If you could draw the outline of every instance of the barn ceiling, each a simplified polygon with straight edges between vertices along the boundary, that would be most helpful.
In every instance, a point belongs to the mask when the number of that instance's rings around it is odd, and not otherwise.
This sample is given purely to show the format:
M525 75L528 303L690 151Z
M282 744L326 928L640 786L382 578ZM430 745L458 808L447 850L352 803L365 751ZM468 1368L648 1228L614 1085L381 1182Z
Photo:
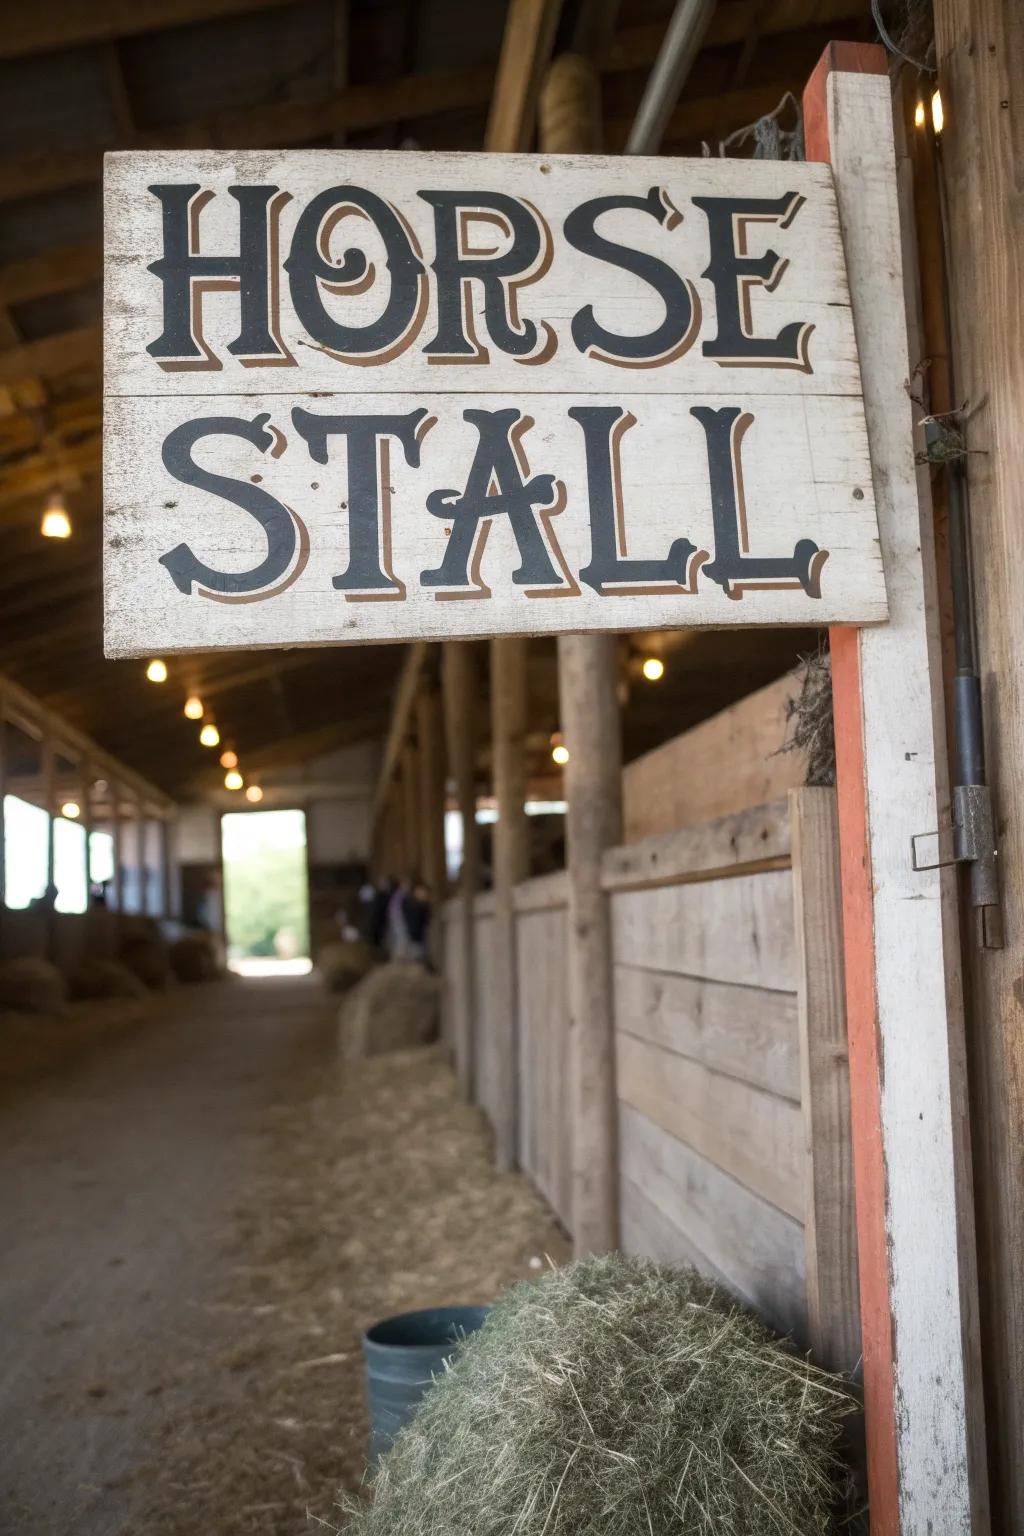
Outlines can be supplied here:
M193 687L211 704L222 733L241 753L295 760L384 730L402 652L395 648L210 655L172 661L167 684L147 684L142 664L104 660L101 637L101 213L100 186L103 151L136 147L222 148L308 146L480 148L504 24L505 5L468 0L59 0L9 7L0 34L0 526L0 667L133 767L176 797L191 793L211 766L180 706ZM871 36L868 0L720 0L708 37L669 129L665 152L694 154L774 107L788 88L797 91L831 38ZM625 721L635 750L700 718L783 669L811 637L777 632L772 636L715 635L679 648L673 692L632 696ZM629 0L602 60L606 147L621 149L672 6L666 0ZM75 530L66 542L39 537L42 503L53 490L63 491ZM550 715L552 650L541 650L541 714ZM564 5L559 46L570 46L580 20L580 4ZM708 685L709 651L714 650L716 681Z

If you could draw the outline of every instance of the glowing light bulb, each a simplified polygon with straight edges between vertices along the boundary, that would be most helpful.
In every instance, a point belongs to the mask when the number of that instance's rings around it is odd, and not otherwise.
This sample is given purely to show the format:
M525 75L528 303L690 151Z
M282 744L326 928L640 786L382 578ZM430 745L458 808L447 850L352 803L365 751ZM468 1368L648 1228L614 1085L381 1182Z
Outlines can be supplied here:
M249 802L256 803L262 801L264 792L260 786L253 784L246 789L246 797Z
M72 525L62 496L57 492L48 497L41 520L40 531L43 536L48 538L65 539L72 535Z
M231 769L226 774L224 780L225 788L232 791L236 791L242 788L243 784L243 778L240 772L236 769Z
M220 735L217 728L213 722L207 722L200 731L199 740L202 745L209 748L216 747L220 741Z
M184 713L187 718L191 720L197 720L202 718L204 711L204 707L200 698L195 695L190 695L186 700L184 706Z
M146 678L151 682L159 684L167 681L168 671L165 661L158 659L154 659L149 662L146 671Z
M642 662L642 672L645 679L652 682L660 680L665 674L665 664L659 657L649 656Z
M568 748L563 744L560 743L553 747L551 755L554 762L560 766L567 764L570 759L570 754Z
M67 801L61 807L61 815L66 818L71 819L77 819L81 813L79 803L72 801Z
M933 94L931 100L931 106L932 122L934 131L937 135L942 133L944 122L943 104L940 91L936 90Z
M916 127L920 128L924 126L926 121L926 111L923 101L918 101L915 108L914 117L914 123Z
M239 760L237 754L232 749L227 749L220 755L220 765L226 769L232 769L237 768Z

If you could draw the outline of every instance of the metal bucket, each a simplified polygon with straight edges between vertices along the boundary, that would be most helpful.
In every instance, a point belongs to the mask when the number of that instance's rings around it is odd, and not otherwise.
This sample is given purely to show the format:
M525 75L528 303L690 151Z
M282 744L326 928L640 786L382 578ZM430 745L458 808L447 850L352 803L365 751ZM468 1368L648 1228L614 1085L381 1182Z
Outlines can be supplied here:
M382 1456L452 1354L460 1338L481 1328L489 1309L475 1306L454 1306L406 1313L374 1324L363 1336L371 1433L371 1460Z

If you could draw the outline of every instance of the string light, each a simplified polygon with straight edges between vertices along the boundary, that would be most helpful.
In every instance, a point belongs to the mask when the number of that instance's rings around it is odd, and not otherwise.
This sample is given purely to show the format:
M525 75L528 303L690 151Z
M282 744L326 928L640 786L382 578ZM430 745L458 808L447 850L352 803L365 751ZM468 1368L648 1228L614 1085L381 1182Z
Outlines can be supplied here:
M191 720L198 720L202 718L204 711L204 707L200 698L195 695L190 695L186 700L184 706L184 715Z
M665 664L661 658L654 656L647 656L642 663L642 673L645 679L651 682L659 681L663 678L665 671Z
M81 813L79 804L74 801L67 801L61 807L61 815L66 818L74 820L78 818Z
M159 684L167 681L168 671L165 661L158 659L154 659L149 662L146 671L146 677L150 682Z
M555 763L560 766L567 764L570 759L570 754L568 749L564 744L560 743L554 746L551 753L552 758Z
M933 94L931 100L931 110L933 129L937 136L942 133L944 122L943 104L940 91L936 90Z
M215 724L212 721L205 723L200 732L199 740L202 745L209 748L216 747L220 741L220 734Z
M263 798L263 790L259 785L251 784L246 790L246 797L249 802L254 803L259 803Z
M67 539L72 535L71 521L62 495L56 491L47 498L40 526L41 535L48 538Z
M231 791L236 791L242 788L244 782L241 773L236 769L231 769L226 774L224 780L225 788Z
M236 753L232 749L227 749L220 755L220 765L226 769L232 769L237 768L239 759Z
M925 125L926 119L926 112L924 102L919 100L916 105L914 115L914 123L916 128L921 128Z

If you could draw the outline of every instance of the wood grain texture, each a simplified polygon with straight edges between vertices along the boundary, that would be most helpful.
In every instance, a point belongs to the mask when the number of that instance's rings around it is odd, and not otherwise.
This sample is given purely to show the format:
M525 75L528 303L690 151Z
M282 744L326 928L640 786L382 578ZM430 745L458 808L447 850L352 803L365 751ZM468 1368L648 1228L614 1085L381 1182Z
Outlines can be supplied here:
M794 987L795 959L790 873L785 870L702 883L619 893L612 896L613 957L616 964L791 993Z
M621 1032L616 1037L617 1090L620 1103L630 1105L758 1195L799 1221L803 1217L804 1183L802 1114L798 1105Z
M607 850L602 863L602 881L606 891L620 891L718 879L787 865L790 857L790 827L787 802L781 800L662 833ZM633 765L623 771L624 782Z
M614 972L615 1021L617 1029L799 1104L801 1098L799 1043L796 994L617 966Z
M800 1222L763 1200L643 1114L624 1104L620 1109L622 1243L626 1251L669 1261L686 1261L719 1280L776 1327L804 1344L807 1338L803 1234Z
M930 508L914 462L914 424L905 382L911 374L889 90L884 57L876 50L878 74L849 72L823 61L817 140L809 119L809 153L829 154L838 190L859 345L890 609L890 625L833 640L833 654L854 1152L856 1175L869 1476L873 1524L879 1532L984 1531L988 1520L983 1458L983 1407L974 1377L976 1292L972 1290L973 1218L969 1169L963 1165L960 1125L964 1093L962 1003L947 967L949 881L940 871L914 872L908 853L912 835L948 821Z
M860 1316L845 997L838 822L835 790L809 787L790 794L793 831L793 884L798 973L799 1057L806 1160L805 1231L809 1337L816 1359L831 1369L851 1372L861 1358Z
M975 1101L974 1152L979 1221L979 1269L995 1524L1009 1536L1024 1533L1024 1165L1020 1150L1024 1142L1024 907L1024 692L1021 673L1024 627L1020 596L1024 551L1021 487L1024 483L1024 240L1021 224L1021 167L1024 162L1024 10L1013 0L937 0L934 9L940 87L947 111L941 158L947 183L956 403L969 402L967 473L980 664L985 690L985 750L998 827L1004 949L984 951L968 942L968 1044Z
M518 1033L519 1161L568 1230L572 1231L572 1093L570 1058L570 1025L567 967L567 910L564 902L560 907L517 909L516 953L518 972L519 1025Z
M618 1241L614 1002L611 983L612 950L609 899L601 887L602 854L621 839L621 727L617 694L617 648L613 636L561 636L558 642L560 720L570 756L565 768L567 877L568 881L568 961L571 1040L573 1216L574 1251L577 1256L614 1250Z
M800 686L790 674L755 692L697 726L627 764L622 775L625 841L629 843L773 801L804 782L806 763L802 753L779 751L786 738L786 707Z
M458 937L449 941L458 948L451 960L461 978L453 1019L457 1072L464 1097L472 1098L474 1037L474 1023L472 1003L475 956L473 939L474 905L480 881L480 838L476 815L476 752L480 731L476 658L470 646L450 642L442 649L442 674L447 748L456 801L462 823L462 859L456 896L448 905L449 923L457 929Z
M493 878L494 920L491 928L490 987L488 1006L491 1017L491 1057L496 1080L493 1091L496 1154L499 1168L510 1169L515 1163L517 1139L517 1031L519 1026L514 889L529 873L529 835L525 807L527 785L525 743L528 702L527 656L525 639L494 639L491 644L491 743L494 789L499 814L493 830Z

